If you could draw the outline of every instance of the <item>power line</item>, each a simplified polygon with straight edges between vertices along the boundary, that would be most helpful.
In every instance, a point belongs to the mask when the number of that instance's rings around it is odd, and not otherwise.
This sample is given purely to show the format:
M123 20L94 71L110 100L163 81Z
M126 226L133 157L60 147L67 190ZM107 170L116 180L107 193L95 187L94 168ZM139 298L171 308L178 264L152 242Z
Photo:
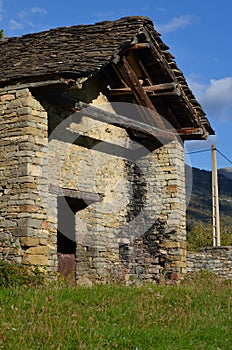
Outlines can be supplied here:
M185 152L185 154L194 154L207 152L212 150L210 149L203 149L205 150L200 150L189 152ZM232 161L220 151L216 148L216 151L225 159L231 164L232 164Z
M185 154L189 154L200 153L211 151L211 149L203 149L205 150L201 150L189 152L185 152Z
M232 161L221 152L216 148L216 151L223 157L231 164L232 164Z

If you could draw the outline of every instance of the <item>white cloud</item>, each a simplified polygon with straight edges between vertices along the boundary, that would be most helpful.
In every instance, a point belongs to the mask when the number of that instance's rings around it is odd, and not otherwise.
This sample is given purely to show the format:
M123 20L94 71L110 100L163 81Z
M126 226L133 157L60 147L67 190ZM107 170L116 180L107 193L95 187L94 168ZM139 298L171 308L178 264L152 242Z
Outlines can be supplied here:
M162 34L166 34L172 32L174 32L179 29L182 28L186 27L192 24L193 20L192 16L188 15L182 15L178 17L174 17L169 23L158 25L157 26L158 31Z
M13 19L12 18L9 22L9 28L10 32L14 32L18 30L20 30L24 28L22 24L18 22Z
M47 13L46 9L38 7L32 7L32 8L24 10L21 11L17 13L17 16L21 21L30 22L29 18L33 15L43 15L47 14Z
M35 27L35 23L31 18L35 19L35 17L47 14L47 13L46 9L39 7L34 7L27 9L23 9L23 10L17 13L17 19L19 20L11 19L9 22L9 31L12 33L14 33L23 29L30 27ZM0 5L1 3L1 1L3 0L0 0Z
M33 13L46 14L47 14L47 13L46 9L38 7L32 7L30 11Z
M196 81L190 79L189 84L194 93L199 100L202 105L204 110L206 111L208 116L223 121L232 120L232 77L226 77L219 79L211 79L209 84L202 84Z
M17 17L22 21L25 21L29 15L29 12L25 10L24 10L22 11L21 11L17 13Z

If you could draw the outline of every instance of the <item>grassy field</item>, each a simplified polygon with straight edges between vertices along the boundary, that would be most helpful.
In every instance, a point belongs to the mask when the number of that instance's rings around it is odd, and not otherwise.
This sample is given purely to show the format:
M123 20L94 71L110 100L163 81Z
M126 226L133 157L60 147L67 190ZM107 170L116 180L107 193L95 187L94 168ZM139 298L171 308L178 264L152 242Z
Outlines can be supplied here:
M129 287L118 285L101 285L90 288L79 287L49 286L34 288L23 287L19 288L0 288L0 312L1 316L0 341L0 349L28 350L69 349L84 349L93 350L97 349L148 350L189 350L203 349L214 350L232 350L232 287L230 283L220 282L212 275L200 273L192 280L186 281L177 286L147 285L137 287L133 286Z

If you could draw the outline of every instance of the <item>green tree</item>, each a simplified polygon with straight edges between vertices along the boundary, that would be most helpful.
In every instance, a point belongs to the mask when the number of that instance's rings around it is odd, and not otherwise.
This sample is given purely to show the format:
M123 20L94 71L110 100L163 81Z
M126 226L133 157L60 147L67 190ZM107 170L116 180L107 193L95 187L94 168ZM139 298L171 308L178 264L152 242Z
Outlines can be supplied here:
M0 38L1 40L4 36L3 30L0 30Z

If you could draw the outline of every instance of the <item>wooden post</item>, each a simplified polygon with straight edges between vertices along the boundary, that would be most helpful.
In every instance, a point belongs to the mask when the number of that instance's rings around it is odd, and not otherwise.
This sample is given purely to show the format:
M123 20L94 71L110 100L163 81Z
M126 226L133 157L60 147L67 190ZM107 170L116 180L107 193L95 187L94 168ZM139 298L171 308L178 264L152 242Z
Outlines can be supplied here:
M213 145L211 146L212 150L212 200L213 220L213 246L220 246L220 227L219 208L218 187L217 165L216 152L216 147L217 146Z

